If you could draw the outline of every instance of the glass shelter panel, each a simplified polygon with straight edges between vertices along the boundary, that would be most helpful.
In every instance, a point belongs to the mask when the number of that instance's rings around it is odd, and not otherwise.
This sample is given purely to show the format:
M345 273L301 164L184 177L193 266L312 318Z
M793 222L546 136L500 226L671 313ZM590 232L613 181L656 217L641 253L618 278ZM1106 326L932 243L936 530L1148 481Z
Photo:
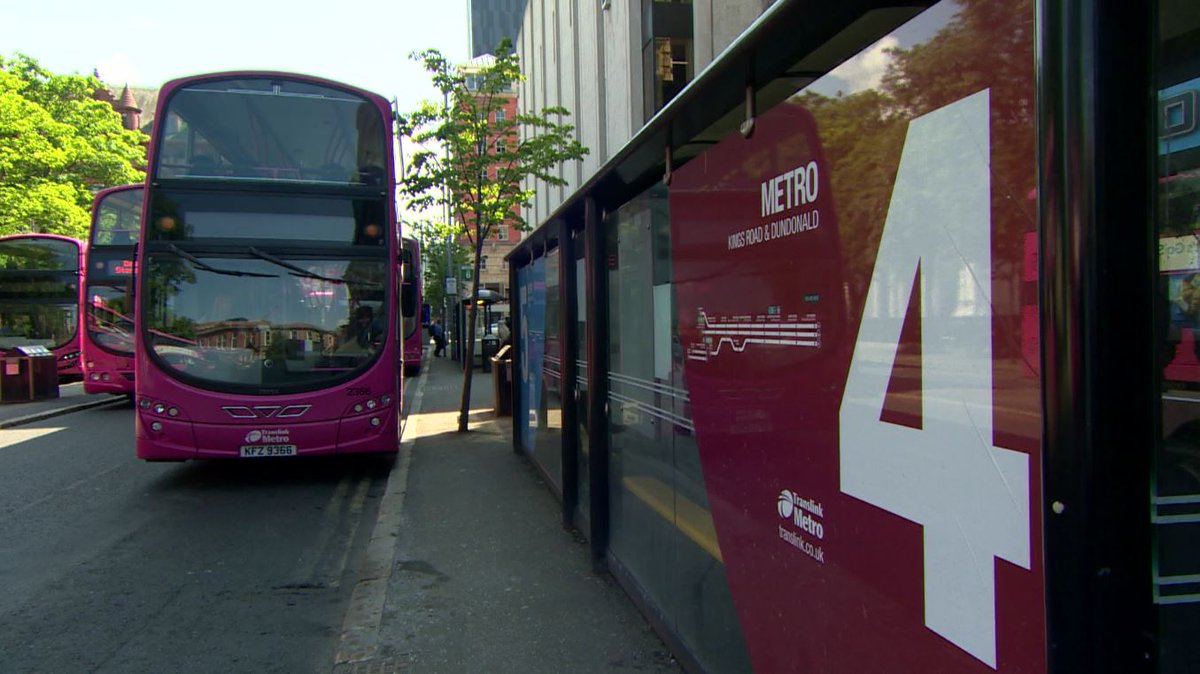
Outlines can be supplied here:
M611 551L646 592L693 654L712 671L750 671L740 630L734 616L721 547L717 541L695 439L679 341L671 261L671 235L665 187L657 187L619 208L606 222L609 284L609 434Z
M559 269L560 257L558 249L552 249L544 257L544 313L541 321L543 330L543 348L540 395L537 404L537 414L536 439L533 451L534 458L545 470L557 486L561 487L562 461L562 346L560 338L560 280Z
M589 467L590 453L589 424L590 399L588 376L587 270L583 230L574 231L576 258L574 262L576 284L575 295L576 347L576 395L575 404L578 429L577 472L578 513L586 519L590 517L590 471Z
M535 452L539 426L542 417L540 407L543 396L543 379L541 375L544 361L545 273L545 258L538 258L518 270L518 290L521 307L517 339L522 356L518 382L520 401L516 420L521 448L530 455Z
M1159 610L1159 672L1173 674L1200 671L1200 547L1200 339L1200 162L1200 12L1195 3L1181 0L1161 0L1158 4L1160 25L1156 75L1159 98L1157 222L1160 315L1162 438L1156 447L1154 480L1152 488L1154 598Z

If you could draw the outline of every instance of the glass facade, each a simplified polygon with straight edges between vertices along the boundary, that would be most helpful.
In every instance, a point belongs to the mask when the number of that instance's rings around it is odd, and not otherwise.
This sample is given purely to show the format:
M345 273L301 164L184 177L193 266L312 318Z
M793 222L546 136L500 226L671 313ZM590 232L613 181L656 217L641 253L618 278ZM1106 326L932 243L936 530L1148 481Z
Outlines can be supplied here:
M1200 661L1200 561L1200 342L1197 338L1200 328L1200 188L1200 13L1194 3L1177 0L1159 0L1160 27L1156 74L1159 103L1157 201L1155 229L1158 245L1162 437L1156 448L1152 490L1154 599L1159 609L1159 672L1174 674L1197 671Z

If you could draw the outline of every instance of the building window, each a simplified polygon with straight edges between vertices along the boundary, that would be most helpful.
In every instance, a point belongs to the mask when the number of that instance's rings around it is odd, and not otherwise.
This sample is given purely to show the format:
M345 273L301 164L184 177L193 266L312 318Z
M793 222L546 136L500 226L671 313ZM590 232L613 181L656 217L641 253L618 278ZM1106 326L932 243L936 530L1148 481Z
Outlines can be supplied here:
M496 236L497 240L502 241L506 241L509 239L508 232L508 228L505 224L497 227L496 232Z
M645 119L649 119L683 89L693 77L693 16L691 3L659 0L643 0L642 53L642 78Z
M496 139L495 146L497 153L501 153L505 152L507 148L506 139L502 137Z
M505 121L506 117L506 111L502 108L495 111L494 122L499 123Z

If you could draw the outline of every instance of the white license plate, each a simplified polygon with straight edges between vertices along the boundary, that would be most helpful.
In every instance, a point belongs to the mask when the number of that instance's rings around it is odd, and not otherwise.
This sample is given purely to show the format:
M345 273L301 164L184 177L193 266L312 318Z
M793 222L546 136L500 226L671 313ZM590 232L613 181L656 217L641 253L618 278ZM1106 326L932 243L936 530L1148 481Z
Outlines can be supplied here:
M274 444L270 445L248 445L240 447L240 456L249 458L266 457L292 456L296 455L296 445L288 444Z

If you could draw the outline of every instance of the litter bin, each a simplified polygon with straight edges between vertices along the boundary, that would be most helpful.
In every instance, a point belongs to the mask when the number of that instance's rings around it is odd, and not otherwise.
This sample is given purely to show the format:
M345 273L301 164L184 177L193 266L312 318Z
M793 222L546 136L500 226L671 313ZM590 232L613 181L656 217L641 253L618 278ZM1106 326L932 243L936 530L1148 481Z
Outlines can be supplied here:
M511 345L504 345L491 360L493 368L494 408L496 416L512 416L512 370Z
M483 336L481 342L481 362L483 372L492 372L492 360L499 350L499 336L488 333Z
M6 403L15 402L26 402L43 399L59 397L57 366L57 359L48 351L46 355L7 357L0 359L0 402Z

